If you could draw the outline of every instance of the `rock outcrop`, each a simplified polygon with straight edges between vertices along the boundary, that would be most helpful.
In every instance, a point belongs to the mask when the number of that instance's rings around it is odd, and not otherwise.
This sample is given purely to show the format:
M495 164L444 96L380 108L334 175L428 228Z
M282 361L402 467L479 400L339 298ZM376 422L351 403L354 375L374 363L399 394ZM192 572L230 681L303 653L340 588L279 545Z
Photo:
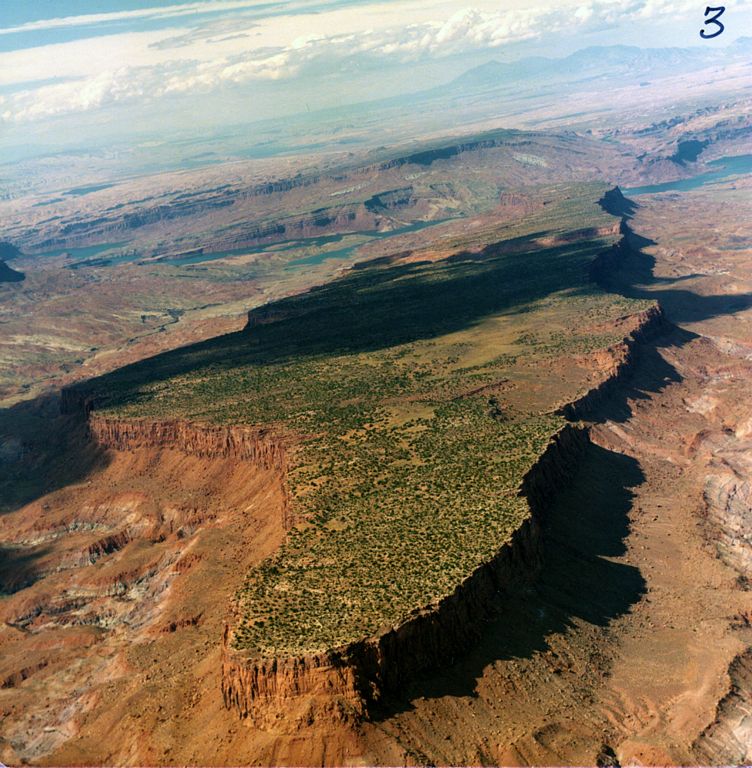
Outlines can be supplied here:
M573 401L561 406L556 412L572 420L586 418L598 404L613 394L614 390L621 386L634 368L635 358L640 345L670 331L673 327L666 317L661 306L657 303L643 311L624 319L630 322L631 328L621 341L598 354L600 358L597 362L603 373L601 381ZM602 253L591 263L589 273L590 279L605 289L610 290L611 276L620 266L621 261L631 255L642 255L639 248L650 242L636 235L629 226L628 218L636 207L634 203L623 196L619 188L615 187L604 195L598 203L609 213L623 216L618 228L622 236L616 244Z
M728 669L729 685L727 693L719 702L714 721L707 727L696 741L694 746L699 759L709 765L748 765L752 760L752 648L736 656Z
M660 306L656 304L634 316L634 327L622 340L600 353L598 362L603 374L602 380L573 401L561 406L556 412L573 421L585 418L601 403L610 396L631 374L640 345L670 330L671 326Z
M752 483L737 472L725 471L707 475L704 497L707 519L713 530L718 551L721 557L747 579L752 579Z
M81 402L89 415L87 424L91 439L102 448L124 451L135 451L145 448L172 449L196 457L212 459L231 459L252 464L260 468L278 471L283 479L282 486L284 497L282 508L282 525L287 531L294 523L295 519L291 509L284 479L287 471L287 442L270 429L244 426L225 426L201 424L179 419L165 420L150 420L144 419L128 420L107 417L91 413L92 401L85 393L81 393Z
M340 718L357 718L363 715L386 694L397 690L414 675L450 660L477 638L484 620L489 616L499 593L509 589L533 573L540 565L539 537L541 524L552 497L574 474L589 438L585 429L567 425L554 435L545 451L523 479L519 492L529 503L530 515L492 559L481 565L450 593L434 604L416 609L400 624L378 635L324 652L285 658L260 659L232 647L232 631L228 626L224 640L222 675L222 690L226 706L262 727L271 725L278 719L288 727L296 727L321 715Z
M285 470L286 464L285 444L270 430L250 427L203 425L179 419L165 420L127 420L105 417L94 414L88 419L89 431L95 442L102 447L118 450L136 450L140 448L172 448L188 454L206 458L233 458L243 461L249 461L264 468Z

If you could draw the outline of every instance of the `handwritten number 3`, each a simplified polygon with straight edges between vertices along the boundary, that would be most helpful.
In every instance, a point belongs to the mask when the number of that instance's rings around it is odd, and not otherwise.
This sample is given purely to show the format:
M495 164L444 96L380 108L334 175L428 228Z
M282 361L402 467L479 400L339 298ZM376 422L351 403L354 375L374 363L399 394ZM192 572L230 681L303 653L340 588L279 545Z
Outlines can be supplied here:
M700 31L700 36L705 39L710 39L716 37L722 33L725 27L718 19L725 11L725 7L706 7L704 14L706 16L711 13L715 13L710 18L706 19L704 23L706 26L712 24L717 25L718 29L711 33L707 33L704 29Z

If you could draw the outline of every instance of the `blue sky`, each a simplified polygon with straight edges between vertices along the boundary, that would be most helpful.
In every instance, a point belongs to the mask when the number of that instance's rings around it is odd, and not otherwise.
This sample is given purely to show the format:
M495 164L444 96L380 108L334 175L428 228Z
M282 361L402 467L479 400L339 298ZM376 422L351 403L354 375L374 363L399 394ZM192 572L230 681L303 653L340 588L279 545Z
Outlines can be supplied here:
M254 120L302 111L304 104L326 107L417 90L444 82L470 67L493 58L511 60L530 54L559 56L592 44L698 45L704 5L696 0L474 0L281 0L272 3L249 0L4 0L0 5L0 139L55 133L62 125L67 133L99 131L116 124L160 125L165 132L184 126L186 121L216 125L224 120ZM730 31L713 45L731 41L749 29L751 0L737 0L725 15Z
M30 2L26 0L9 0L0 10L0 26L7 31L0 38L0 51L64 42L95 36L126 32L154 30L201 23L222 17L268 17L295 13L299 4L279 2L238 3L233 9L232 4L224 4L203 0L192 2L184 0L166 0L159 2L152 0L55 0L43 2ZM331 9L339 5L356 6L366 0L334 0L324 3L313 1L305 4L310 11Z

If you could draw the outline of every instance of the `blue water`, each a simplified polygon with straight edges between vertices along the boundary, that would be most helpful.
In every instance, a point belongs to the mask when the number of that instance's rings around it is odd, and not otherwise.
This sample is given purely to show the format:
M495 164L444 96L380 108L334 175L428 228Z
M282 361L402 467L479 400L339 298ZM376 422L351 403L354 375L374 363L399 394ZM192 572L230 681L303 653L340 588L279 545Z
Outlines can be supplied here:
M310 255L289 261L284 269L293 269L304 266L318 265L329 259L343 260L352 256L357 249L366 243L435 226L451 219L442 219L433 221L421 221L390 231L372 231L349 233L352 237L357 237L358 241L342 248L333 250L323 250L324 246L340 242L348 235L344 234L334 234L280 242L261 247L250 246L225 251L191 255L186 257L166 260L163 263L177 266L202 263L229 257L253 253L275 254L305 248L314 248L321 249Z
M181 265L201 263L214 260L253 253L267 253L272 254L310 246L320 247L332 243L340 242L346 236L342 234L335 234L298 240L283 241L265 246L249 246L224 251L196 254L184 257L172 259L165 259L163 263L174 265Z
M342 260L352 257L358 248L367 243L429 228L450 220L446 218L440 220L415 222L409 225L389 231L371 231L341 234L334 234L279 242L262 247L254 247L250 246L218 252L195 254L179 258L162 260L162 264L177 266L204 263L224 258L253 253L277 254L297 250L315 248L314 253L289 261L284 269L296 269L300 267L318 265L329 259ZM101 257L113 265L137 260L143 257L134 246L134 241L121 241L76 248L65 248L33 255L40 257L59 257L66 253L71 258L67 265L75 268L86 267L86 261ZM338 249L326 250L325 246L341 242L348 236L358 239L351 244ZM122 247L131 245L123 252L118 252ZM107 266L100 262L96 266Z
M710 162L706 165L719 169L714 170L686 179L658 184L625 189L622 192L628 197L650 194L668 191L690 191L701 187L706 184L712 183L736 175L749 174L752 170L752 155L740 155L738 156L721 158Z
M321 251L312 255L293 260L287 265L287 269L308 265L317 265L328 259L345 259L351 256L363 243L357 243L350 246L340 249L329 251ZM420 221L404 227L389 231L373 231L365 233L369 238L368 242L375 240L385 239L397 235L421 230L451 220L447 218L442 220L428 221L424 222Z
M44 258L47 257L59 257L67 253L71 258L71 260L80 261L99 255L108 250L120 248L128 244L129 240L121 242L113 242L84 247L72 248L64 248L37 254L32 254L36 257Z
M343 259L347 258L359 247L364 243L359 243L339 249L326 251L320 251L309 256L299 258L291 261L286 265L285 269L293 269L301 266L310 265L318 265L329 259Z

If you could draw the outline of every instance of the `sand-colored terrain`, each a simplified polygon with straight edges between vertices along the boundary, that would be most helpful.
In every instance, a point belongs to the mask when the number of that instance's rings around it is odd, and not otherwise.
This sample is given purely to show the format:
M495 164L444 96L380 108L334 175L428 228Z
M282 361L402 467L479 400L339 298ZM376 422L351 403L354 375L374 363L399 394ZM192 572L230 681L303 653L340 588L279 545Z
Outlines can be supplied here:
M235 589L244 569L275 549L282 538L284 501L278 469L239 459L185 451L174 441L137 450L107 451L93 448L66 416L51 427L69 432L65 461L78 463L82 478L2 518L3 538L25 546L3 546L0 570L4 588L14 593L0 600L2 620L0 679L2 694L2 761L51 759L55 762L170 762L170 745L204 743L204 752L194 754L193 763L213 751L206 724L214 721L215 732L223 732L228 720L220 695L220 654L227 593ZM65 742L84 731L75 751L66 753Z

